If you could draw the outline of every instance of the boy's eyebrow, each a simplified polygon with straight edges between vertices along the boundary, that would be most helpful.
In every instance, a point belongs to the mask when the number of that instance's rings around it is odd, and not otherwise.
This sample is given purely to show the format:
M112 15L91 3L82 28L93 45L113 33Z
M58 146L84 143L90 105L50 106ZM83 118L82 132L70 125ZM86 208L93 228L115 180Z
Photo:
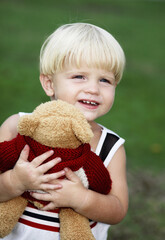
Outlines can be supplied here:
M74 71L68 71L67 70L66 75L78 75L76 74L84 75L88 73L86 71L76 70Z
M109 79L114 79L115 81L115 76L113 72L109 72L105 73L102 73L101 76Z
M66 69L66 75L71 75L80 74L85 75L83 74L88 74L88 71L86 70L84 70L76 68L72 70L68 70L68 72ZM104 72L100 72L100 77L102 77L114 80L115 82L115 76L113 72L110 72L106 71Z

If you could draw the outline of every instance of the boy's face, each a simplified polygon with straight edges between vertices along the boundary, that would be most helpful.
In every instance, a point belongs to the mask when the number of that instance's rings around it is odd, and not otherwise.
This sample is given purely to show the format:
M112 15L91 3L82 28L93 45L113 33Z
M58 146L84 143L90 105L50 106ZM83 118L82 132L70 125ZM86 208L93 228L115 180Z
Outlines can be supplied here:
M52 77L51 82L53 84L47 84L51 88L49 92L44 88L47 95L51 96L52 99L60 99L74 105L76 107L85 115L86 119L90 122L107 113L111 108L113 104L115 94L115 90L116 86L114 74L105 70L100 69L96 68L90 68L82 64L81 68L75 68L77 67L63 69L63 71L57 73ZM41 81L43 86L43 82Z

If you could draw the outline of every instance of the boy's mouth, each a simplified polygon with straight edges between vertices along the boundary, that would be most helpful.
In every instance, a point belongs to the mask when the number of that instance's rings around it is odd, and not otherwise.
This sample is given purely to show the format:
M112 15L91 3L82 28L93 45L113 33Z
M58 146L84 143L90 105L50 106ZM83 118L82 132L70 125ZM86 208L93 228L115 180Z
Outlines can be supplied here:
M79 102L86 105L93 106L98 106L99 104L99 103L95 101L85 100L80 100Z

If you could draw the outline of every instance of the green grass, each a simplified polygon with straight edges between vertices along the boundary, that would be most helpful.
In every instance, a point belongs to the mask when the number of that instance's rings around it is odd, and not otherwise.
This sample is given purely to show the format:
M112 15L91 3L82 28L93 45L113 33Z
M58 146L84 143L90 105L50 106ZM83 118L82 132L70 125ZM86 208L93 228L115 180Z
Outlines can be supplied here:
M165 1L134 0L130 1L108 0L70 0L58 1L50 0L46 1L42 0L1 0L0 5L0 101L0 124L9 116L20 111L31 111L41 102L48 100L40 86L38 64L40 47L47 36L57 27L62 24L79 21L92 23L104 28L111 32L120 42L125 52L127 61L125 73L122 81L117 88L115 103L110 113L98 120L98 121L119 134L126 139L127 164L128 170L128 177L130 192L130 207L127 216L123 222L110 230L113 239L145 239L162 239L164 216L160 214L164 211L161 181L164 182L164 176L165 162L164 157L165 153L164 120L165 116L164 105L165 74L164 67L165 62L164 57L164 47L165 33L164 29L165 15ZM145 182L152 187L152 177L155 181L152 191L144 188Z

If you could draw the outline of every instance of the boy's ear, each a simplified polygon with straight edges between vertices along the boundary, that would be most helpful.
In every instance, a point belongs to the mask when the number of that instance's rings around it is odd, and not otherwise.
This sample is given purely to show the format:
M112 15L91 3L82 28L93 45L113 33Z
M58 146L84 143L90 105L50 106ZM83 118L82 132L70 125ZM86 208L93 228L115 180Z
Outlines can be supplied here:
M54 96L54 92L53 81L51 77L52 76L41 74L40 75L40 81L42 86L44 90L47 95L48 96L52 97Z

